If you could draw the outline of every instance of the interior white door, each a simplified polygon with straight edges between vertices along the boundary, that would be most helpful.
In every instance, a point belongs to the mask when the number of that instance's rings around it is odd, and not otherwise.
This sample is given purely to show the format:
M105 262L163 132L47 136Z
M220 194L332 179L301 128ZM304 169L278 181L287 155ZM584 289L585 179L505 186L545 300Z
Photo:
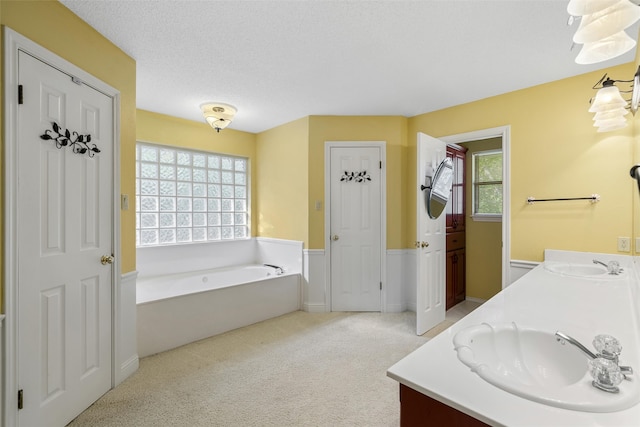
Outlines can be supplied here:
M417 196L417 225L416 250L418 254L417 259L417 293L416 302L417 334L421 335L444 320L446 312L446 225L444 212L438 219L431 219L428 214L425 199L426 192L421 189L422 185L431 185L424 177L433 177L438 165L446 156L446 143L422 133L418 133L417 143L417 173L418 181L416 186Z
M379 147L330 147L330 223L329 227L331 243L331 311L381 311L381 305L381 190L381 151Z
M17 322L17 382L22 394L22 407L18 412L19 426L64 426L109 389L112 383L112 312L112 258L100 263L103 256L112 257L113 235L113 99L86 85L73 82L70 76L21 51L18 58L19 83L22 87L23 101L18 107L17 190L18 291ZM47 133L52 139L41 139ZM91 151L95 145L100 151Z

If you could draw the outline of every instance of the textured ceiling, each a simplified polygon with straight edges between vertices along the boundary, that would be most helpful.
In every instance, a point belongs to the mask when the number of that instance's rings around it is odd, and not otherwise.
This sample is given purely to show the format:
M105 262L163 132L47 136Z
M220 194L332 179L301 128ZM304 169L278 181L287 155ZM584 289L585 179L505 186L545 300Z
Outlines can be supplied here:
M98 0L61 0L61 2L134 59L137 64L137 108L203 122L198 105L206 101L217 101L236 105L238 113L230 128L251 132L259 132L308 115L400 115L408 117L631 61L636 50L616 59L591 66L578 65L573 62L580 46L571 50L571 38L577 26L567 26L567 0L505 0L341 1L303 0L296 1ZM638 24L626 31L636 40ZM585 87L585 102L592 95L590 87Z

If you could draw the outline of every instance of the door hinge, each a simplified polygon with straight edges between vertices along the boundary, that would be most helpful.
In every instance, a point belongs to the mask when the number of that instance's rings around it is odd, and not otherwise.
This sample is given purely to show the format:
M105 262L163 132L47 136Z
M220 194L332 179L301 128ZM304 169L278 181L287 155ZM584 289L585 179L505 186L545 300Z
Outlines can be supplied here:
M18 105L23 104L23 87L22 85L18 85Z
M380 290L382 290L382 282L380 282Z
M382 161L380 161L379 164L379 169L382 169Z
M18 391L18 398L17 402L18 404L18 408L19 410L23 409L23 390L21 389L19 390Z

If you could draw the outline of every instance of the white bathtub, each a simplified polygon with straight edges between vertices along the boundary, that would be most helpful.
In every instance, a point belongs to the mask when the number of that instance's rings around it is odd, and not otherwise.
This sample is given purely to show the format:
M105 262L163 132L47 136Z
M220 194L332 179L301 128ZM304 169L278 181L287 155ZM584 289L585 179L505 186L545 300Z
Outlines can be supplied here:
M137 329L139 357L144 357L234 329L275 317L300 309L300 274L287 274L277 275L273 268L256 265L245 265L236 267L160 276L139 279L137 285Z

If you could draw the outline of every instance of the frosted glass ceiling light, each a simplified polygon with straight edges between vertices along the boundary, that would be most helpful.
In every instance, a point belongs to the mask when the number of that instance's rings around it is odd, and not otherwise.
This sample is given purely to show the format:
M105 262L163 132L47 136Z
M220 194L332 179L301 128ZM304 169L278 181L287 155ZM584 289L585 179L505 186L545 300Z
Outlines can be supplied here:
M627 28L640 19L640 8L628 0L619 0L618 2L606 8L594 13L583 16L578 29L573 37L573 41L580 44L597 42L598 41L611 36Z
M211 126L218 132L227 127L232 122L237 110L236 108L228 104L213 102L208 102L200 105L204 117L207 122Z
M574 61L579 64L592 64L608 60L624 54L634 48L636 41L627 35L626 31L621 31L613 35L592 43L585 43Z
M571 0L568 5L567 8L568 13L573 16L580 16L592 14L614 5L621 0Z

